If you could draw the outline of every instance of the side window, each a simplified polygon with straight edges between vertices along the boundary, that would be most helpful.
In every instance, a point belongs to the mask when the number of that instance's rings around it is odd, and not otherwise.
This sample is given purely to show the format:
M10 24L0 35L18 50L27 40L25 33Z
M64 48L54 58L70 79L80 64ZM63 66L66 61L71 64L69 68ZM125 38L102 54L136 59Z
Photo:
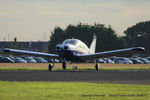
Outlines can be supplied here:
M76 45L76 41L74 40L70 40L69 44Z

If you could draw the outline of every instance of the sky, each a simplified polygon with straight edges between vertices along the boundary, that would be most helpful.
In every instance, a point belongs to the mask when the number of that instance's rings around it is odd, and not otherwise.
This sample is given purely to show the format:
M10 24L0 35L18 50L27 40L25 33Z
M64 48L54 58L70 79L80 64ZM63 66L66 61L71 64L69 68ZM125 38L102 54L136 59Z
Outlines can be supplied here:
M17 37L18 42L19 41L48 41L51 33L51 31L53 31L56 26L58 26L64 29L70 24L76 25L78 22L91 24L97 23L104 24L107 26L111 25L118 35L123 35L123 31L139 22L146 21L150 20L150 0L0 0L0 41L12 41L14 37Z

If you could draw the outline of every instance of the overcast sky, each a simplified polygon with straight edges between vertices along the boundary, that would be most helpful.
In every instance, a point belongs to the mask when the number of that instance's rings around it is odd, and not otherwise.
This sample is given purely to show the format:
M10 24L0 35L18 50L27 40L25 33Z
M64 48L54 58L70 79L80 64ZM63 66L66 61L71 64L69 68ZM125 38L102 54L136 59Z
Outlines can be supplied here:
M96 23L105 24L106 26L111 25L112 27L117 33L118 34L122 35L124 30L125 30L130 26L142 21L146 21L150 20L150 0L0 0L0 41L4 40L4 36L6 41L7 40L13 40L14 36L15 38L16 36L19 41L36 41L40 40L41 41L45 40L45 41L49 40L50 31L54 31L53 30L55 26L59 26L63 28L70 24L85 23L92 24L96 22Z

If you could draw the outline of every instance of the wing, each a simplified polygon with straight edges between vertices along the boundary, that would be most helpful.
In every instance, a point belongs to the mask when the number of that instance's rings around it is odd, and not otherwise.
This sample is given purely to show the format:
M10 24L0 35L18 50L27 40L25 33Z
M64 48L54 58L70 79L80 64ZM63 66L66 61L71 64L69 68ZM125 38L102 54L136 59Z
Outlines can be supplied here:
M47 57L55 59L62 59L58 56L60 55L46 53L36 52L29 51L23 50L9 49L7 48L2 51L5 53L7 53L15 55L28 55L42 57Z
M94 59L105 58L113 56L121 56L129 54L134 54L142 52L143 52L146 50L142 47L136 47L132 48L128 48L126 49L114 50L110 51L100 52L93 54L80 55L76 56L80 59L85 60L90 60Z

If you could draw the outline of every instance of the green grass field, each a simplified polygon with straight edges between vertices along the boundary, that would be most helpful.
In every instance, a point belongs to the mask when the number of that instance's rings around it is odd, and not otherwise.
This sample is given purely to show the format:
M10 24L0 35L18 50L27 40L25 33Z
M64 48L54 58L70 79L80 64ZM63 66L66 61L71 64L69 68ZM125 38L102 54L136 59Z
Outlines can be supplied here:
M99 68L99 70L150 70L150 67L112 67L106 68L108 67L104 68ZM48 70L48 68L36 68L22 67L0 67L0 70ZM91 68L78 68L77 70L81 71L86 70L95 70L95 68L93 67ZM61 68L54 68L51 70L56 71L60 71L63 69ZM66 71L71 71L74 69L70 68L67 68Z
M0 100L101 100L126 100L150 100L150 85L144 85L118 84L110 84L90 83L82 83L62 82L14 82L0 81Z
M93 83L84 83L74 82L76 83L70 82L14 82L0 81L0 100L101 100L150 100L150 85L145 85L125 84L121 84ZM1 64L0 70L48 70L47 65L45 66L44 64L40 65L31 64L8 64ZM150 70L150 65L104 65L106 64L102 65L100 70ZM95 70L95 68L93 67L79 67L78 70ZM61 67L60 67L52 69L55 71L59 70L62 71ZM71 67L67 67L67 71L70 70L71 72L72 68ZM31 66L35 66L35 67L33 67ZM36 66L40 66L38 67L36 67Z

